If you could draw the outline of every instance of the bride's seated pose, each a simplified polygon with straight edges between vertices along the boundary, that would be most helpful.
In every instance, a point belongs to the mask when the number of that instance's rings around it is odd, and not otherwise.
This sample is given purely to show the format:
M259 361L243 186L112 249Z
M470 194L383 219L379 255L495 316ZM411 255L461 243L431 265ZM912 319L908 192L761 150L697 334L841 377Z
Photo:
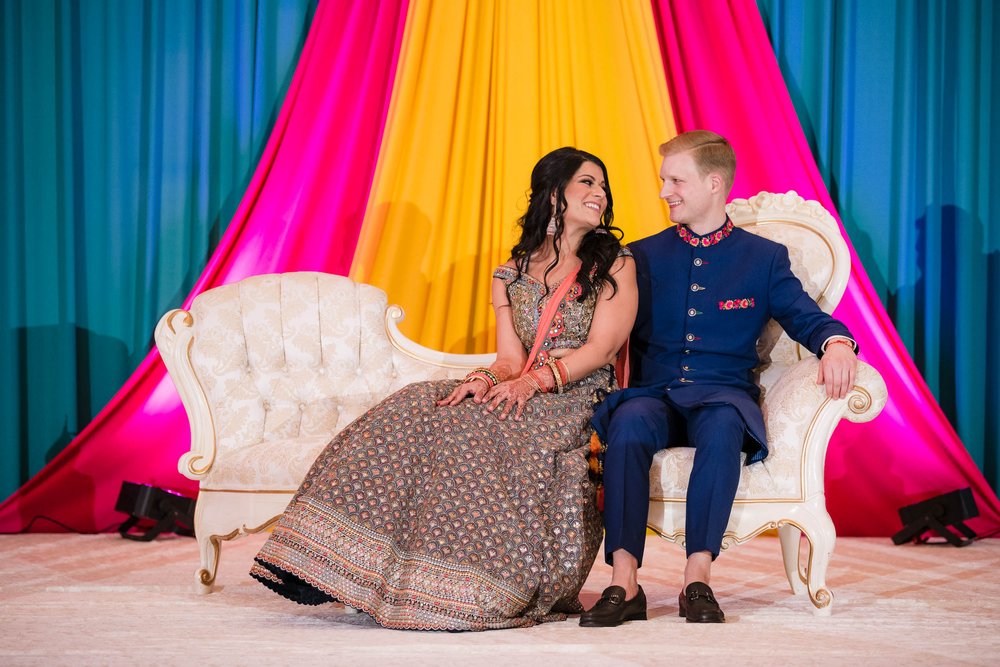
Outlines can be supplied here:
M634 263L613 223L612 196L605 164L594 155L567 146L545 155L532 170L529 204L510 260L495 270L491 291L497 326L497 359L489 368L476 369L464 379L414 383L393 394L343 430L321 453L255 560L251 575L271 589L303 605L337 601L370 614L378 623L395 629L478 630L527 626L582 611L578 596L594 561L603 533L587 462L593 405L616 386L612 365L632 326L638 305Z

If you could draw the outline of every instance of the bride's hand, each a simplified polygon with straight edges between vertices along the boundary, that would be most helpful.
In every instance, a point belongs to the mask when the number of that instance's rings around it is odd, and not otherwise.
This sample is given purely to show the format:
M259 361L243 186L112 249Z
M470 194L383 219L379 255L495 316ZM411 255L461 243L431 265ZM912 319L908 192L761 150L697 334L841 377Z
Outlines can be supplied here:
M449 405L453 406L460 403L469 396L473 396L475 402L480 403L484 401L488 388L487 383L480 379L472 379L458 385L449 395L442 399L437 401L436 405L440 407Z
M527 401L536 393L536 389L526 380L522 378L503 382L492 388L485 396L485 401L489 403L486 410L491 413L502 403L506 402L498 418L504 421L516 404L517 409L514 415L514 420L520 421Z

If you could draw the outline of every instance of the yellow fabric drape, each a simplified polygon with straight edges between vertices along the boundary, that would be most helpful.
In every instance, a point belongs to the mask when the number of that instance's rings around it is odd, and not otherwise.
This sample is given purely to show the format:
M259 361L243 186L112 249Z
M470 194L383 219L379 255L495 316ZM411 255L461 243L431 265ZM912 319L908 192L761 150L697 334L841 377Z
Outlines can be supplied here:
M492 269L507 259L518 234L516 219L526 211L530 169L544 153L567 144L595 153L605 161L614 198L615 224L624 230L627 242L657 232L669 223L666 209L658 199L660 158L656 146L676 135L651 8L647 0L590 1L502 0L411 1L386 131L352 270L352 278L378 286L406 310L403 332L423 345L452 352L484 352L495 348L489 292Z

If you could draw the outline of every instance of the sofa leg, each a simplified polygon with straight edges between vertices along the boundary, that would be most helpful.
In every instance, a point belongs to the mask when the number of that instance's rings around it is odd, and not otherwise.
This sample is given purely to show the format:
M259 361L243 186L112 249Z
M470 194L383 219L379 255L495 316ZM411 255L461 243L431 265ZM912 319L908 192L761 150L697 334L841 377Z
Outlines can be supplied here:
M798 595L806 592L800 565L800 544L802 532L797 526L787 523L781 523L778 528L779 537L786 576L793 594Z
M203 536L199 534L197 538L199 549L201 567L196 571L195 592L202 595L213 592L220 554L221 545L218 537L213 535Z
M828 566L834 550L836 538L835 527L828 513L824 512L820 515L816 516L807 534L810 544L809 562L807 570L807 585L810 599L814 606L814 614L821 616L827 616L831 614L833 599L833 593L827 588L825 579Z

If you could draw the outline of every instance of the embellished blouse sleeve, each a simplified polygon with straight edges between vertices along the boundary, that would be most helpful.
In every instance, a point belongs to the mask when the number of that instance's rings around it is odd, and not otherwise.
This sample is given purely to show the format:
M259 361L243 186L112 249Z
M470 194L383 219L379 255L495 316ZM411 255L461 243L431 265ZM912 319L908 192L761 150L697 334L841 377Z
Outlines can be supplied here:
M517 278L517 273L516 269L505 265L501 265L494 270L493 277L502 280L509 287Z

